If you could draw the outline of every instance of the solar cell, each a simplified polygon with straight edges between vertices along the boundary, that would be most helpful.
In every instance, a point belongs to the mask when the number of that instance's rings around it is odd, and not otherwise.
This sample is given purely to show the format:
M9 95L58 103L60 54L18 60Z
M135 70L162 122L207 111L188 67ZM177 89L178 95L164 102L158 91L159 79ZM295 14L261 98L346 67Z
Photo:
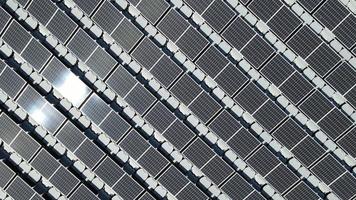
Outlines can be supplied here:
M181 50L189 59L194 60L203 50L209 43L207 39L200 33L198 31L191 27L189 27L181 37L177 40L176 44Z
M228 95L233 96L248 80L248 79L237 67L232 64L228 64L215 78L215 80L218 84Z
M338 91L342 94L344 94L353 87L356 83L356 70L351 67L348 63L344 62L342 64L338 66L335 70L326 77L325 80Z
M164 34L171 40L174 42L185 32L190 25L189 24L175 9L170 9L166 15L160 21L157 26L158 30Z
M283 4L281 1L277 0L271 0L273 1L267 0L253 0L248 6L249 9L256 15L261 19L266 22L278 11Z
M135 86L125 98L125 99L136 111L142 115L154 102L157 99L143 86L138 84L138 85Z
M221 187L223 191L227 193L230 197L237 200L241 200L248 196L254 190L249 184L249 183L244 180L239 174L236 174L233 176Z
M115 7L115 6L108 1L104 1L101 5L99 9L98 8L92 18L95 23L100 26L101 26L102 29L109 33L109 34L113 32L113 31L124 17Z
M332 30L347 16L350 12L343 6L341 2L336 1L332 0L328 0L320 6L313 15L317 19L324 25L331 30Z
M182 72L183 70L177 65L168 57L165 55L163 55L160 59L153 67L151 70L151 72L154 76L160 83L167 88L177 79Z
M112 33L111 35L114 40L125 50L128 52L132 50L132 49L138 42L143 35L143 33L131 22L125 18L121 21L121 22Z
M62 43L65 43L69 37L74 31L77 26L73 20L64 13L60 11L57 11L56 13L49 22L46 27L47 27L49 31L55 35Z
M2 32L5 27L5 26L9 21L11 18L11 16L2 8L0 8L0 32Z
M205 123L209 121L221 108L221 106L209 95L205 92L202 92L189 106L189 107L192 111L192 112L196 114L198 118L199 118Z
M276 35L284 41L302 24L302 21L290 10L285 6L281 6L283 7L269 20L267 24Z
M226 140L227 140L233 136L242 126L233 116L226 111L224 110L209 124L209 128L217 134L221 139Z
M208 197L200 190L194 185L191 183L189 183L184 189L179 192L176 196L179 199L186 199L193 198L191 199L201 200L208 199Z
M294 184L299 180L299 178L283 164L281 164L272 171L266 176L266 179L278 192L283 193Z
M244 128L242 128L232 137L231 138L227 143L239 156L240 157L244 159L245 158L250 154L259 146L260 142L248 131Z
M82 183L70 197L69 199L72 200L97 200L100 198L97 198L93 192L92 192L86 187L85 187Z
M246 162L259 173L263 176L267 175L270 171L276 167L280 162L273 154L273 153L264 146L263 146L248 158Z
M72 0L88 15L90 15L99 4L102 1L100 0Z
M268 58L272 56L272 55L275 51L270 44L269 44L263 39L259 36L255 36L241 51L241 53L245 58L248 61L252 64L254 68L259 69L262 65Z
M336 52L332 50L329 46L324 43L322 43L306 60L309 64L311 68L315 70L320 76L324 76L342 59L336 53Z
M149 39L146 36L141 42L135 49L131 54L133 58L137 61L144 67L148 69L148 70L152 68L154 65L160 58L163 54L161 50Z
M164 0L141 0L137 6L137 9L141 11L141 12L151 23L155 24L168 8L170 7L168 3Z
M89 117L95 124L99 124L108 114L111 110L101 98L95 94L93 94L87 101L81 109L83 113Z
M28 160L33 157L40 147L40 143L39 145L37 141L36 142L33 138L23 131L21 131L13 141L10 146L21 156L26 160Z
M267 99L267 97L257 86L252 83L249 83L248 85L235 96L234 100L238 103L246 110L250 113L252 113L256 111Z
M307 11L311 12L312 11L322 2L324 1L322 0L316 0L312 1L308 0L298 0L299 3L307 9Z
M218 32L222 32L220 31L232 20L235 15L235 13L226 3L221 0L214 0L204 12L202 16L206 21L213 28Z
M303 25L295 34L288 40L287 45L299 55L303 58L305 58L317 48L322 42L320 38L307 26Z
M211 76L213 78L230 62L225 57L216 47L212 46L211 46L197 59L196 63L201 69L207 73L207 75Z
M169 161L161 154L155 149L152 147L150 147L141 157L138 161L138 163L142 166L153 176L155 176L163 170L169 163Z
M206 9L213 1L214 0L207 0L203 1L199 0L184 0L185 2L197 12L200 14L203 13L204 9L205 11Z
M222 33L221 36L227 41L234 47L239 50L241 50L248 42L252 38L256 35L256 32L252 29L248 23L244 21L241 17L237 17Z
M68 122L62 127L64 128L61 128L56 136L57 139L62 142L63 145L71 151L73 151L78 148L79 145L83 142L86 137L85 136L73 123L69 122Z
M127 132L130 127L130 125L118 114L113 111L111 111L105 119L101 122L100 127L106 134L110 136L113 140L117 141Z
M276 54L272 59L267 62L261 70L261 73L269 80L278 87L279 86L287 80L295 71L291 64L280 54Z

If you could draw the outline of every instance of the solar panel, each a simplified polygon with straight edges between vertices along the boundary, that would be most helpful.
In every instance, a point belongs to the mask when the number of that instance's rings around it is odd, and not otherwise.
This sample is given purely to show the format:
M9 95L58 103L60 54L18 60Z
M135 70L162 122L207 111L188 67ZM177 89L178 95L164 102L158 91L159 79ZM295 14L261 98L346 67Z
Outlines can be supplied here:
M40 144L31 137L26 133L22 131L21 131L13 141L10 146L17 152L18 152L20 156L21 156L26 160L30 160L38 150L40 148Z
M300 179L288 169L285 165L281 164L279 166L274 169L266 176L266 180L270 182L273 187L277 189L280 193L284 193L287 190Z
M241 128L236 134L230 138L227 143L240 157L244 159L245 158L259 146L260 142L248 131L244 128Z
M208 127L213 131L221 138L224 140L227 140L233 136L242 126L233 116L226 111L223 111L215 117L209 125Z
M226 162L219 157L217 156L216 156L213 158L207 163L202 168L202 172L212 179L211 180L216 184L219 185L231 175L234 171Z
M356 72L350 65L345 62L344 62L340 65L332 72L325 78L325 80L342 94L344 94L352 88L356 83Z
M0 186L1 188L5 188L5 187L9 182L15 174L15 172L14 172L7 166L2 162L0 162L0 173L2 178L0 180Z
M235 15L235 13L226 3L221 0L214 0L204 12L202 16L206 21L209 24L218 32L222 32L220 31L227 25L230 20L232 20Z
M183 153L186 157L198 167L200 168L201 167L206 163L214 156L214 152L199 138L192 143L190 145Z
M100 198L97 198L93 192L92 192L86 187L85 187L82 183L70 197L69 199L72 200L97 200Z
M346 116L340 110L334 109L330 112L318 123L319 125L325 132L330 138L335 139L344 133L352 124L351 120Z
M256 35L256 32L252 29L250 28L248 23L244 21L241 17L237 17L221 34L231 45L239 50L243 48L248 42L252 38Z
M117 141L129 130L130 126L123 118L113 111L112 110L102 122L101 121L100 127L103 131L107 133L110 137L116 141Z
M227 182L223 184L222 189L232 198L237 200L241 200L248 196L252 191L253 193L253 189L239 174L235 174L234 176L230 178Z
M208 122L221 108L221 106L210 96L205 92L202 92L189 106L190 109L195 113L196 113L197 117L201 119L204 123Z
M276 14L269 20L267 24L276 35L284 41L302 24L302 20L297 17L293 12L283 5Z
M132 57L137 61L144 67L148 69L151 69L154 65L161 57L163 54L160 50L152 41L147 38L144 38L134 51L132 53Z
M16 21L12 21L8 28L6 29L4 35L3 33L2 39L17 52L19 53L23 52L22 51L26 46L30 40L31 39L31 35L17 22Z
M307 133L300 127L298 125L295 121L291 119L287 119L284 123L273 132L273 136L278 140L285 146L290 149L294 147L296 145L306 136L307 136Z
M121 22L112 33L111 35L113 39L115 39L120 46L129 52L132 48L136 45L143 35L137 27L132 24L132 22L131 22L125 18L121 21Z
M314 69L321 76L323 76L329 72L341 59L333 50L324 43L322 43L306 60L310 65L310 67Z
M312 91L313 91L313 86L309 83L307 79L301 75L297 73L295 73L289 77L279 88L283 93L292 103L297 104L303 99Z
M84 164L90 168L92 168L103 158L104 154L93 142L87 139L76 149L76 150L74 153Z
M19 177L17 176L10 184L7 188L6 191L14 200L30 199L34 194L35 193L33 189L29 186L28 186L26 182Z
M15 72L10 68L7 66L6 65L4 69L1 73L0 71L0 88L5 92L11 97L13 98L18 94L21 89L25 84L25 81Z
M317 176L318 177L327 184L328 184L332 183L335 179L342 175L346 170L339 164L335 158L334 158L329 154L321 160L315 165L311 168L311 171L315 173Z
M199 0L184 0L187 4L200 14L203 13L204 10L206 10L206 8L214 1L212 0L201 1Z
M101 48L97 48L93 53L88 59L86 63L100 78L104 79L108 74L114 67L117 63L110 55Z
M304 165L308 167L311 165L323 155L326 151L323 147L322 147L313 139L309 136L307 136L297 145L293 148L291 152L297 157L299 161L301 161Z
M81 29L79 29L72 38L67 45L67 46L77 57L83 61L87 60L94 50L96 49L97 45L87 34Z
M351 14L347 17L346 17L334 31L334 33L346 47L351 48L356 42L355 31L356 17L353 15Z
M60 166L60 163L51 155L45 150L43 149L41 149L39 153L36 156L31 162L31 166L32 166L46 178L49 179L57 170Z
M356 106L356 87L353 87L345 96L349 101L351 105Z
M55 13L57 11L57 7L52 2L44 0L32 0L27 9L38 21L45 25L48 23L51 18Z
M134 87L137 82L137 80L130 75L130 73L125 70L122 66L118 66L115 70L107 80L106 82L118 95L122 96L122 97L127 95L132 88Z
M316 91L310 96L299 106L302 111L308 116L315 121L318 121L330 111L333 107L333 106L329 100L320 92L318 91ZM318 109L314 109L315 104L316 105L318 105Z
M132 158L137 159L148 149L150 145L134 130L131 130L127 136L119 143L120 147L126 151Z
M174 122L163 132L163 136L171 142L177 149L181 149L189 143L195 135L186 125L181 122L177 120Z
M257 69L259 69L264 62L267 61L268 58L272 56L272 55L275 51L270 44L269 44L259 36L255 36L241 51L242 55L244 55L247 61L248 61Z
M224 55L218 51L216 47L212 46L211 46L202 54L196 62L196 64L210 76L213 78L230 62L224 57Z
M341 2L330 0L328 0L320 6L313 15L323 24L332 31L349 13L349 12L341 3Z
M179 192L176 196L179 199L187 199L192 198L198 200L208 199L208 197L200 190L197 187L191 183L189 183L184 189Z
M267 96L255 85L253 83L249 83L248 85L235 96L234 100L238 103L246 110L250 113L252 113L256 111L267 99Z
M273 153L264 146L263 146L260 148L253 154L248 158L246 162L259 173L263 176L267 175L273 169L281 162L273 155Z
M158 30L159 30L164 34L171 40L175 42L187 29L190 25L189 24L176 10L172 9L170 9L166 15L160 21L157 26Z
M250 4L249 2L248 8L256 15L261 19L266 22L267 21L279 10L282 5L283 5L281 1L277 0L267 1L269 0L253 0Z
M356 157L356 147L353 143L354 140L355 142L356 136L356 128L353 128L341 138L340 139L337 143L347 152L354 157Z
M151 147L138 159L138 163L143 166L145 166L145 169L154 177L164 169L169 163L169 161L161 154L155 149L152 147Z
M287 116L276 104L269 100L254 113L253 115L258 122L266 129L264 130L270 131L274 129L281 121L287 117Z
M40 70L50 57L51 55L50 51L48 50L41 44L37 41L32 39L22 53L22 57L28 61L36 70Z
M133 199L139 195L143 190L143 188L129 176L126 174L113 186L113 190L117 192L123 199Z
M84 106L81 108L82 112L86 114L95 124L99 124L109 113L111 110L101 98L95 94L93 94L86 102Z
M197 96L201 93L202 89L196 84L192 78L185 74L174 84L174 85L170 90L172 94L176 96L181 102L187 105L194 100L196 96Z
M287 43L287 45L299 55L303 58L305 58L313 52L322 42L320 38L307 26L302 26L290 39Z
M90 15L99 4L102 1L100 0L73 0L81 9L82 10L88 15Z
M293 67L289 63L282 55L278 54L276 54L272 59L267 62L261 70L261 73L266 77L274 84L277 86L279 86L287 80L295 71Z
M103 28L106 32L111 33L117 26L124 17L120 12L117 12L117 9L108 1L104 1L101 5L99 9L97 10L96 11L92 18L94 22L95 22ZM110 15L107 14L110 13Z
M306 199L315 200L319 199L319 198L316 193L313 192L304 182L300 182L298 185L288 192L285 196L286 198L291 200Z
M207 39L200 33L198 31L191 27L189 27L181 36L177 41L176 44L187 57L193 60L198 56L209 43Z
M316 0L312 1L306 0L298 0L299 3L305 7L305 9L306 9L310 12L311 12L322 2L324 1L322 0Z
M169 7L169 4L164 0L141 0L137 6L137 7L146 18L153 24L155 24L164 13Z
M102 180L110 186L112 187L124 174L125 172L121 169L119 165L118 165L110 158L106 157L98 166L94 171Z
M165 55L160 58L160 59L153 67L150 72L154 75L154 76L161 84L167 88L179 77L182 72L182 69L170 59L166 56Z
M138 113L142 114L153 104L156 99L148 90L141 85L139 84L137 84L129 93L126 97L125 99Z
M52 18L48 23L46 27L47 27L49 31L50 31L63 43L65 43L70 36L75 30L75 29L77 26L73 20L64 13L60 11L57 11Z
M5 26L9 21L11 18L11 16L2 8L0 8L0 32L2 32L5 27Z
M64 195L68 195L73 189L78 183L79 185L79 180L71 173L65 168L62 166L60 167L59 167L57 171L53 174L49 180L52 184L60 190Z
M178 169L173 166L171 166L159 177L158 181L165 187L170 191L171 191L173 195L177 194L180 191L189 183L189 181Z
M218 84L228 95L233 96L248 80L248 79L237 67L232 64L228 64L215 78L215 80Z
M176 119L175 116L161 103L159 102L151 109L150 110L145 117L146 120L154 127L159 131L162 132L167 129L168 126Z
M67 122L59 131L56 136L57 139L63 144L71 151L73 151L78 148L79 145L84 141L85 137L85 135L81 133L79 129L75 127L75 126L73 123L69 122Z
M339 195L341 199L351 199L355 197L356 193L356 192L354 189L356 186L356 179L350 173L346 173L339 178L332 184L331 184L330 188L335 191L335 193Z

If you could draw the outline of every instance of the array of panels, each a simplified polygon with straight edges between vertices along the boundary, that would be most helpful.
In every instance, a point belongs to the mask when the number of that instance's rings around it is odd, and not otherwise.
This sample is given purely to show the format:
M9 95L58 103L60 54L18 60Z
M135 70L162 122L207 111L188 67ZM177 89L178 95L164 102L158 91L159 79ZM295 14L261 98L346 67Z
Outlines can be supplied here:
M141 12L143 16L173 43L206 74L210 77L245 110L249 112L264 129L289 150L300 162L329 187L340 199L352 199L356 197L356 178L327 148L319 144L311 134L284 110L246 74L197 29L195 25L166 0L128 0ZM212 131L229 145L237 155L269 182L274 189L286 199L321 199L320 195L294 172L235 116L231 115L217 100L194 80L185 69L131 20L109 0L73 0L101 29L108 33L129 55L145 68L172 94L185 105ZM232 199L266 199L263 193L239 173L203 140L196 135L195 129L187 125L144 85L113 57L58 5L50 0L24 0L18 2L28 11L107 84L184 155ZM29 31L7 11L0 6L0 24L1 38L47 79L60 93L74 104L170 192L178 199L208 199L207 195L178 168L148 140L140 135L132 125L115 111L98 94L93 91ZM304 75L281 54L257 31L242 17L222 0L183 0L186 4L203 18L209 26L233 47L237 49L247 61L269 81L278 87L285 97L308 117L315 121L326 134L352 157L356 158L356 129L353 122L327 97L306 79ZM37 91L7 63L0 61L0 88L7 94L107 184L124 199L153 199L150 193L83 132ZM291 49L308 62L311 68L330 85L348 99L352 106L356 107L356 70L344 60L284 3L278 0L240 0L249 10L266 23L277 36ZM39 142L9 118L5 112L0 114L0 138L17 152L66 196L70 199L96 199L101 197L42 146ZM317 20L332 31L341 42L352 52L356 52L355 17L338 0L298 1ZM20 176L15 174L9 163L0 162L1 186L13 199L39 199L41 195Z

